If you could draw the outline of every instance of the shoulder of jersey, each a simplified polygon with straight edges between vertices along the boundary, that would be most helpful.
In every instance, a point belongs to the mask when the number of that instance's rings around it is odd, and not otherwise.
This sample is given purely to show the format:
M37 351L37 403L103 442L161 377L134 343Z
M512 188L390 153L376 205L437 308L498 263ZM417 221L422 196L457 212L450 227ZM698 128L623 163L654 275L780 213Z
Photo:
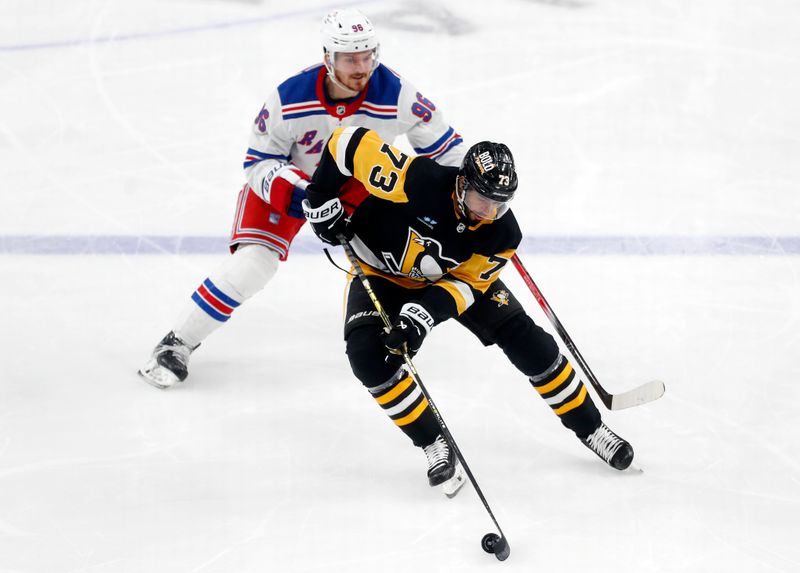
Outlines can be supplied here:
M430 158L422 156L412 156L413 161L406 175L406 180L411 189L441 188L452 188L454 184L458 171L458 167L444 166L439 164Z
M490 252L497 252L512 248L516 249L520 244L522 237L521 230L515 217L512 211L509 210L505 215L491 224L482 226L478 231L482 236L479 243Z
M320 63L305 69L281 83L277 89L282 107L312 102L319 103L316 91L316 84L323 64Z
M397 116L397 105L402 85L400 76L392 70L383 64L379 64L373 73L368 84L366 96L364 101L361 106L362 110L368 112L367 115L374 115L381 118L392 118Z
M419 156L411 156L411 161L402 177L404 193L408 200L423 205L437 205L445 197L449 198L453 189L458 169L453 167L443 166L430 159Z

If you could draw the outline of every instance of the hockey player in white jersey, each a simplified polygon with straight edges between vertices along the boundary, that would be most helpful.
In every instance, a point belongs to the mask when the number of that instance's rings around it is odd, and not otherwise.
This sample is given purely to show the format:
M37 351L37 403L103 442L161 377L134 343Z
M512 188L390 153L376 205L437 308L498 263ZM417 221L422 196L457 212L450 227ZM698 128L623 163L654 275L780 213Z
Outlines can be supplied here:
M356 9L341 9L327 14L322 25L323 63L310 67L280 84L269 96L255 120L244 164L247 181L239 194L230 243L231 256L197 287L171 331L158 343L146 365L138 373L152 385L164 389L186 379L190 354L212 333L228 321L234 311L267 284L288 256L293 239L305 221L301 205L305 195L301 179L309 179L321 157L324 143L337 127L362 126L375 131L388 142L405 133L416 154L431 158L443 165L458 166L466 150L458 133L445 122L440 110L405 80L379 61L379 41L370 20ZM349 212L367 196L363 188L354 188L342 196L342 202Z

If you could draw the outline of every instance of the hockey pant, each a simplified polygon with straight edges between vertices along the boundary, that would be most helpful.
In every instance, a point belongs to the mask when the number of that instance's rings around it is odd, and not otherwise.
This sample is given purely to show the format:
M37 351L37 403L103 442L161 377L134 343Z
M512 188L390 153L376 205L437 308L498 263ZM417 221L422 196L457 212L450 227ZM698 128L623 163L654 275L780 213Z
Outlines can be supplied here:
M601 423L601 416L591 397L568 361L561 353L553 337L533 322L507 287L498 279L484 295L456 320L476 335L485 346L498 345L515 367L528 377L532 385L565 426L582 438L592 433ZM359 281L351 281L346 304L345 334L347 353L354 374L367 388L392 421L418 446L429 445L440 432L437 422L418 386L403 368L399 369L386 363L386 350L381 340L383 324ZM420 291L411 291L374 276L370 284L390 317L395 317L404 302L420 296Z

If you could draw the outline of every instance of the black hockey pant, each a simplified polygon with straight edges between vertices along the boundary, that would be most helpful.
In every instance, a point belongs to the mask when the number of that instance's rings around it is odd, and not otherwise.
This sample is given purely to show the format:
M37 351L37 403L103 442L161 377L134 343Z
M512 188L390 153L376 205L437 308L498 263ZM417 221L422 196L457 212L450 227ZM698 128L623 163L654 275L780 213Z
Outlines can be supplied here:
M456 320L476 335L486 347L495 344L500 347L515 367L528 377L532 385L566 426L580 437L585 437L600 425L600 413L567 359L562 355L553 337L532 321L511 291L498 279L487 292ZM386 362L387 352L381 339L384 325L359 280L350 283L347 299L344 330L347 354L353 371L390 418L418 447L432 443L440 431L432 411L417 385L404 369ZM420 296L420 291L405 289L388 281L373 277L370 282L383 307L393 320L403 304Z

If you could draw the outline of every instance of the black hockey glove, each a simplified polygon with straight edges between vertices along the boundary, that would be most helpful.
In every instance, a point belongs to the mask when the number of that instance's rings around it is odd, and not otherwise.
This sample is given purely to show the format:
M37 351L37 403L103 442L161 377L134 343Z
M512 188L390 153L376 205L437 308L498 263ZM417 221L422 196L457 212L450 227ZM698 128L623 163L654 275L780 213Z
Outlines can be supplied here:
M310 184L306 190L308 198L303 203L303 212L314 232L322 241L332 245L340 245L338 235L342 235L348 240L352 239L353 234L349 221L338 197L326 198L323 194L316 190L314 185Z
M418 352L426 336L434 325L434 318L421 304L414 302L404 304L390 331L384 335L383 341L390 354L387 357L387 362L400 364L404 362L402 355L405 351L412 357Z

